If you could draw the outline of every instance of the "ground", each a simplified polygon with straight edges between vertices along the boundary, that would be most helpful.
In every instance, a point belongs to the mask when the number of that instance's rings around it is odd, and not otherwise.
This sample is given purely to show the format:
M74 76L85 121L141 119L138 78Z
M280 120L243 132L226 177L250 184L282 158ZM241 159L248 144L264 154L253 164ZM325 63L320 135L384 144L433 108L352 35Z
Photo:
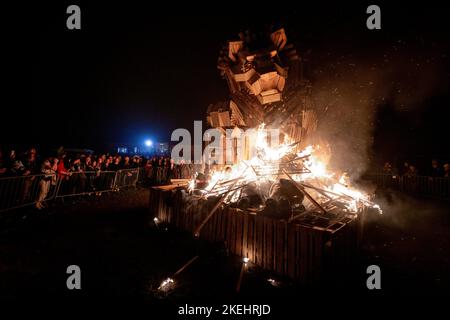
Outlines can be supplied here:
M244 277L240 293L236 295L236 285L242 263L237 257L229 256L220 244L208 244L194 240L192 236L162 225L156 227L148 212L148 190L139 188L81 201L76 203L56 204L43 212L29 209L4 213L0 217L0 298L5 299L24 297L48 296L69 297L76 295L85 297L110 296L136 297L149 302L177 305L186 301L200 301L213 300L220 303L257 296L266 299L288 299L305 293L310 289L297 286L288 280L267 273L251 264ZM358 258L353 276L337 281L336 294L343 290L354 294L367 292L365 268L371 264L378 264L382 271L382 294L392 295L403 294L444 294L450 287L450 203L428 200L417 200L389 192L379 193L378 200L384 209L384 215L369 215L365 228L365 236L361 254ZM66 267L73 264L80 266L82 274L82 291L69 291L66 287ZM186 262L197 255L198 259L177 278L175 289L166 292L156 290L162 280L170 276ZM268 277L280 280L280 286L276 287L267 282Z

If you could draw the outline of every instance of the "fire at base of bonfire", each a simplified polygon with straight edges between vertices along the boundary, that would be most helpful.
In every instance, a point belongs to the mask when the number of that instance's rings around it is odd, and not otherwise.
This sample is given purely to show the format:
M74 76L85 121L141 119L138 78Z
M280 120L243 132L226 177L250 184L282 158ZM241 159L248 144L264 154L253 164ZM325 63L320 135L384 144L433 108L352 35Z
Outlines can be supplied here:
M371 196L352 187L348 175L344 172L339 175L327 169L329 154L319 146L309 146L298 152L298 143L285 138L285 143L274 147L268 146L264 125L257 130L256 145L256 155L250 159L241 161L234 165L223 168L207 175L199 174L189 185L189 189L193 194L203 198L218 197L220 202L246 210L266 213L269 217L272 213L278 217L291 221L309 215L323 215L344 214L353 215L368 207L382 212L379 206L371 201Z
M168 278L164 280L158 288L158 290L165 292L169 291L174 288L175 284L174 285L174 280L170 278Z

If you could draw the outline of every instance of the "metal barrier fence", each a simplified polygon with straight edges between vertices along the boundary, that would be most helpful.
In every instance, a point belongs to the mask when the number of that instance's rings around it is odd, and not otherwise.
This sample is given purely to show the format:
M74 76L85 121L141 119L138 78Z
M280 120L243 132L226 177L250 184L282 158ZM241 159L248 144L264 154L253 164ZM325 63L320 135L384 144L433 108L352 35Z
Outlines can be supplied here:
M115 177L114 187L117 191L123 188L127 187L136 186L138 182L140 170L137 167L136 169L132 169L118 170Z
M73 172L66 176L48 175L43 174L13 177L0 178L0 212L19 208L32 205L45 206L45 202L57 198L95 194L100 194L105 192L118 191L127 187L135 187L140 180L140 175L145 175L139 168L114 171L101 171Z
M15 177L0 178L0 212L23 207L37 203L38 201L42 201L46 199L53 199L56 193L58 182L55 175L50 175L40 174L38 175L30 175Z
M78 196L96 193L101 193L115 190L114 184L117 171L89 171L87 172L73 172L70 176L60 177L59 180L58 189L56 194L56 198L61 198L71 196Z
M147 178L147 173L145 167L140 167L138 170L138 179L137 183L140 184L145 184L149 178L148 176Z
M446 178L423 176L403 176L387 174L372 173L365 175L365 178L374 182L378 186L385 188L389 188L407 193L432 197L443 199L450 200L450 179Z

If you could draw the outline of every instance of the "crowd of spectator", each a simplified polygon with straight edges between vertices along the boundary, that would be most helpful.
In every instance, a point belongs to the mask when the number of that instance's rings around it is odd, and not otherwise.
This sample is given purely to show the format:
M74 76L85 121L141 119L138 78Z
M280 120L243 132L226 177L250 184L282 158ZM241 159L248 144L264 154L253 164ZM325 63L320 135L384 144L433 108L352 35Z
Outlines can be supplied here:
M0 177L13 177L40 174L49 174L50 171L55 174L63 178L74 172L103 171L116 171L122 169L138 168L144 166L144 158L140 156L135 156L131 157L127 156L105 154L99 155L94 155L87 153L69 155L63 151L56 154L57 155L43 157L39 155L36 148L31 148L19 155L15 150L11 150L6 156L0 150Z
M55 187L58 180L61 181L60 188L62 194L77 194L85 192L95 192L101 190L106 190L114 175L107 175L107 171L112 173L122 170L139 168L140 181L147 185L161 185L169 183L171 179L191 179L199 169L199 165L179 163L177 164L168 157L158 156L146 157L138 155L131 156L114 154L106 154L95 155L87 152L67 153L62 149L49 156L44 156L38 153L36 148L30 148L24 152L18 153L15 149L3 154L0 150L0 178L15 177L23 177L21 190L21 201L25 202L33 183L38 183L39 191L36 206L39 210L45 206L45 200L51 189ZM39 179L35 180L36 175L39 175Z
M89 153L68 154L61 149L50 156L39 155L36 148L30 148L24 152L19 153L14 150L10 150L6 155L0 150L0 178L17 177L21 177L16 184L20 194L18 202L23 203L34 200L29 198L34 196L31 191L34 186L38 185L38 193L36 201L36 206L39 210L46 206L45 201L51 189L56 187L58 179L62 182L60 185L64 191L75 193L81 193L87 191L95 192L100 183L104 184L107 183L111 184L111 181L100 181L100 172L114 171L143 167L144 158L137 156L130 157L126 156L104 154L96 156ZM5 181L2 185L6 185Z
M61 151L52 156L43 157L39 155L36 148L31 148L19 155L14 149L5 154L0 149L0 177L12 177L33 175L40 174L54 174L63 179L68 177L71 173L78 172L92 172L113 171L136 168L142 168L146 178L150 184L165 184L171 179L191 179L197 171L201 170L197 164L186 164L182 161L176 164L170 157L158 156L146 157L137 155L131 156L114 154L116 155L106 154L94 155L89 153L69 154Z
M426 169L419 173L417 166L413 164L408 161L405 161L402 166L398 168L392 165L391 162L385 162L381 171L386 174L398 175L402 176L411 177L420 175L427 176L435 178L450 178L450 166L449 162L445 162L442 166L438 160L432 159L430 166Z

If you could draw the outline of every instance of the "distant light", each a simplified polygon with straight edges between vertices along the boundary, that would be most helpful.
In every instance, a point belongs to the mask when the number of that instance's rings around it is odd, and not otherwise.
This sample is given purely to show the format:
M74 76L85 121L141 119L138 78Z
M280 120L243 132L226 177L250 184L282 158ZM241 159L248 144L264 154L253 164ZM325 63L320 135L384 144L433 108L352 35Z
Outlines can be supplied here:
M249 258L248 257L244 257L243 260L244 263L248 263L249 262Z
M153 143L152 142L151 140L147 140L146 139L145 144L147 147L151 147Z

